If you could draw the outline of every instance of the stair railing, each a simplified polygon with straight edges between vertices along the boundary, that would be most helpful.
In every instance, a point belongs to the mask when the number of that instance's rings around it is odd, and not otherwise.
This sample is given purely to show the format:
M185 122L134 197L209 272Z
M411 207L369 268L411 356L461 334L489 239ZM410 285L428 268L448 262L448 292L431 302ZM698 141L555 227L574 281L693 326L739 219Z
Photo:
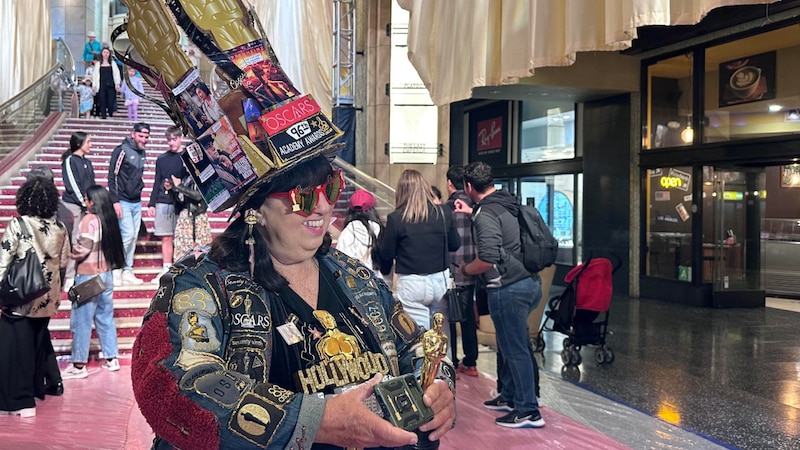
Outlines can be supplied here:
M74 85L75 77L75 67L72 55L63 39L59 38L54 40L56 60L51 68L37 80L10 99L0 105L0 161L7 156L32 136L37 128L50 113L50 100L54 94L50 87L55 77L60 77L67 87ZM69 104L69 95L65 94L65 101Z
M351 186L355 189L363 189L372 193L376 200L376 208L379 215L385 223L387 214L394 210L395 206L395 189L380 180L369 175L338 157L334 160L333 165L344 170L347 186ZM342 207L346 208L346 204Z

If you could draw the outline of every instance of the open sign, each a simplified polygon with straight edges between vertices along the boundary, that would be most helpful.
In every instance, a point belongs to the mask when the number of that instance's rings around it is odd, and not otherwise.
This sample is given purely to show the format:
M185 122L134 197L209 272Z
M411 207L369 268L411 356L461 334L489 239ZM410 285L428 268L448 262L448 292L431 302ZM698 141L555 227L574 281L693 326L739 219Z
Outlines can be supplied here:
M679 188L683 186L683 182L681 178L668 176L663 176L660 180L661 186L665 188Z

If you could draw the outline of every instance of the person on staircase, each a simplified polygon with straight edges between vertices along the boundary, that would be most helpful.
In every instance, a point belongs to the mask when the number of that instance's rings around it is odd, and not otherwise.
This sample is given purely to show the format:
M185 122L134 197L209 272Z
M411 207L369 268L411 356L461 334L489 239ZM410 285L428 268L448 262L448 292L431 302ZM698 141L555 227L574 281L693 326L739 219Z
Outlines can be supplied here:
M0 280L4 279L14 259L23 257L31 246L42 263L45 277L50 283L50 289L40 297L19 307L0 309L0 414L18 415L22 417L32 417L36 416L35 397L43 398L46 393L57 395L61 393L51 391L51 387L62 386L61 379L49 376L48 363L56 363L48 327L50 319L57 311L60 304L60 268L65 267L70 254L65 226L57 219L59 197L57 188L51 180L37 176L26 181L17 191L15 203L19 218L8 221L0 246Z
M112 56L110 48L102 48L99 59L94 64L94 69L92 73L92 85L97 95L96 100L99 114L102 120L113 115L117 108L116 103L116 94L120 91L121 85L121 75L118 66Z
M181 180L173 176L173 190L175 210L178 217L174 237L174 262L191 253L195 248L209 245L212 241L211 231L208 219L207 205L193 178L189 174Z
M133 272L134 255L142 216L141 194L144 188L143 174L146 157L145 151L150 135L150 125L143 122L137 122L134 126L130 137L126 137L121 144L113 150L109 163L108 187L119 222L123 247L125 252L125 264L122 270L116 269L113 276L114 286L131 285L139 285L143 283L142 279L136 277Z
M180 179L187 175L181 158L184 148L182 141L183 137L180 128L176 126L171 126L166 131L168 150L157 157L155 168L155 179L148 205L148 217L154 217L154 236L160 237L163 266L161 272L152 279L153 283L158 284L160 276L167 272L173 261L174 241L177 219L175 212L174 197L171 192L174 186L173 177Z
M114 319L112 269L120 267L126 263L119 226L109 192L103 187L96 184L88 188L86 192L87 212L77 227L80 231L71 257L77 261L77 273L75 281L79 284L96 276L100 277L106 287L103 292L82 304L73 303L70 316L70 328L73 334L72 340L71 365L60 374L64 380L85 378L89 375L86 365L88 361L93 321L95 326L105 360L101 367L112 372L119 371L117 334Z
M85 193L88 187L95 184L95 175L92 162L87 158L91 151L91 138L86 132L76 131L70 136L70 146L62 155L62 171L64 186L62 197L63 203L72 215L74 224L80 223L86 211ZM75 274L75 260L70 260L67 267L63 291L67 292L74 282ZM78 226L73 226L70 238L71 245L75 245L78 237Z

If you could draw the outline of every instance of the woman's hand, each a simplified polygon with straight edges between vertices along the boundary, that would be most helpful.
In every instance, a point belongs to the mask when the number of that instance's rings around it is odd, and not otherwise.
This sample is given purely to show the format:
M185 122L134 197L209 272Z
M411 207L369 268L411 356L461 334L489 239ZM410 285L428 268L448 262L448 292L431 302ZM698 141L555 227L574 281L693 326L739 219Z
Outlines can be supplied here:
M452 427L455 416L455 399L453 394L445 381L438 379L426 389L423 401L425 405L432 408L434 412L434 418L429 422L419 427L420 431L434 431L430 436L430 440L437 440L442 438Z
M315 441L346 447L397 447L416 443L417 439L416 434L395 427L368 409L362 402L373 393L373 387L383 379L382 374L377 374L373 378L357 387L336 396L327 401L320 426L316 436Z

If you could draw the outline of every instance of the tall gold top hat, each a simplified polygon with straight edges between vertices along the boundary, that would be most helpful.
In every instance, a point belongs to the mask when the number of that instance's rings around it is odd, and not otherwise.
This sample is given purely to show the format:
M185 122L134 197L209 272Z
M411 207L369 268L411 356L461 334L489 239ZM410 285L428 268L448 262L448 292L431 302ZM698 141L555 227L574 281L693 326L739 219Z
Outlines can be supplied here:
M302 95L284 73L253 11L246 9L240 0L124 0L129 9L127 21L113 32L112 41L126 30L133 47L124 52L116 52L119 59L140 71L148 82L161 92L164 101L154 99L193 140L182 157L210 208L216 212L246 203L259 187L300 162L322 155L333 158L343 144L333 143L342 133L323 112L310 94ZM228 84L230 91L217 100L180 46L179 27L216 67L217 71Z

